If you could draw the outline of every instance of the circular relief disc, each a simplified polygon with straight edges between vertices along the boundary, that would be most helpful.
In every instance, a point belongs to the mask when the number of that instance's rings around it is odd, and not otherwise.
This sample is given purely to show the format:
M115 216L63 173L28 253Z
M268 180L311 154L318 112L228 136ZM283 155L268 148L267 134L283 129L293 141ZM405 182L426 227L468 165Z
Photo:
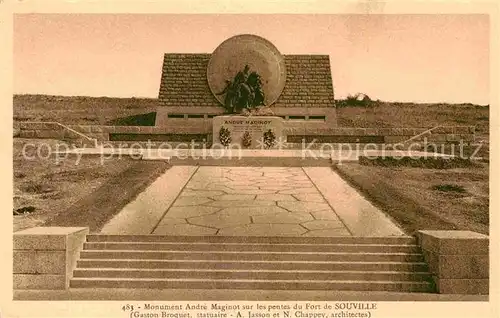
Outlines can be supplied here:
M226 40L218 46L212 54L207 67L207 78L210 89L220 103L224 105L224 94L217 94L223 91L226 86L226 80L232 81L237 73L244 70L245 66L249 65L249 72L256 72L261 76L262 82L262 87L265 97L264 101L267 106L272 105L279 97L285 85L286 79L286 70L284 58L273 44L264 38L254 35L245 34L232 37Z

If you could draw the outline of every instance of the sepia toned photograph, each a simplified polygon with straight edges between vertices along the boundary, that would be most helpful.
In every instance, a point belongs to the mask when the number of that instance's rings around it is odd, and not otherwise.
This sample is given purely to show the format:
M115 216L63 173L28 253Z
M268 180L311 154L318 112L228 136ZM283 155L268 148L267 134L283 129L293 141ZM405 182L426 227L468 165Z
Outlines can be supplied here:
M124 317L214 318L231 311L234 317L262 318L278 309L282 317L371 317L378 301L417 302L489 302L490 287L490 17L486 14L171 14L18 13L13 15L13 212L12 289L14 301L131 301L276 301L346 301L332 306L308 305L300 308L285 304L278 308L246 308L240 304L190 307L123 303ZM182 310L199 309L198 315L182 316Z

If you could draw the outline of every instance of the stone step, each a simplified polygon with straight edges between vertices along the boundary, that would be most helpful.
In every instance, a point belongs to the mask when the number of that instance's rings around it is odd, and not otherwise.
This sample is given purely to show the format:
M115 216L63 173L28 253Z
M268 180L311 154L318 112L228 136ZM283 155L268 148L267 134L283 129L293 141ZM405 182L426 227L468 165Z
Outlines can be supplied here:
M336 280L341 281L345 280L366 281L430 281L430 274L426 272L412 272L390 271L381 272L375 271L324 271L302 270L246 270L224 269L213 270L187 269L123 269L101 268L79 268L74 271L74 278L155 278L170 279L175 278L179 279L183 278L188 279L227 279L250 280Z
M420 252L420 248L416 245L405 244L401 245L369 244L281 244L259 243L204 243L200 242L194 243L166 242L91 242L84 245L84 250L146 250L150 251L163 250L170 250L185 251L189 250L204 251L252 251L275 252L355 252L388 253L416 253Z
M434 292L428 269L415 238L406 236L382 237L258 237L232 236L180 236L140 235L88 235L70 283L71 288L146 288L169 289L223 289L314 290L381 291L414 292Z
M361 291L386 291L409 292L432 292L433 288L432 284L428 282L396 281L355 281L345 280L341 281L335 280L320 281L310 280L251 280L223 279L169 279L157 278L153 279L127 278L73 278L70 282L70 288L144 288L167 289L238 289L261 290L338 290Z
M220 156L216 154L214 155L207 155L206 157L186 156L173 156L168 159L161 156L149 156L143 155L142 160L166 160L172 165L206 166L215 166L219 167L226 166L261 167L283 167L330 167L332 163L331 157L320 158L304 156L304 157L293 155L276 157L271 155L254 155L254 156L242 153L241 155L236 154ZM261 150L264 152L268 150Z
M170 242L191 243L195 242L214 243L246 243L291 244L379 244L394 245L411 244L415 245L417 243L415 238L410 236L376 237L351 237L347 236L329 237L272 237L250 236L175 236L153 235L103 235L96 234L87 236L87 242Z
M229 251L177 251L173 250L167 251L127 250L83 250L80 254L81 259L97 258L102 259L160 259L195 260L268 260L293 261L369 261L374 262L391 261L400 262L404 261L411 262L419 262L423 261L422 255L417 253L343 253L345 252L333 253L301 252L251 252Z
M205 269L223 269L246 270L252 269L269 270L303 270L336 271L346 270L357 271L408 271L423 272L428 270L428 265L424 262L347 262L343 261L333 262L303 261L231 261L205 260L201 262L198 260L158 260L124 259L118 260L108 259L82 259L77 261L77 268L105 268L128 269L194 269L198 270Z

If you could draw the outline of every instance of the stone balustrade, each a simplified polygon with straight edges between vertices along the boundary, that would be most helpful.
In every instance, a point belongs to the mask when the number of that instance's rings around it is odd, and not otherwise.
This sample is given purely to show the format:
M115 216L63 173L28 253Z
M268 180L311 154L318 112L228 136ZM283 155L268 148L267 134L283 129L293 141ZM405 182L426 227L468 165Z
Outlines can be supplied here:
M80 252L86 239L89 229L82 227L36 227L13 233L13 289L19 289L42 290L64 290L69 288L69 283Z

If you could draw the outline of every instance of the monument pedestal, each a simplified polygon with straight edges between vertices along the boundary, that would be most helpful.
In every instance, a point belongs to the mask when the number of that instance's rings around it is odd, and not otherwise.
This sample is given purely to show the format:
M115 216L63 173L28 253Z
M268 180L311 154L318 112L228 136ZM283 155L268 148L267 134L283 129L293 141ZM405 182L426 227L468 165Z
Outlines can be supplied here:
M213 119L213 145L218 145L221 147L240 147L244 149L263 149L274 148L280 143L284 141L283 130L283 120L281 117L269 116L236 116L218 116Z

